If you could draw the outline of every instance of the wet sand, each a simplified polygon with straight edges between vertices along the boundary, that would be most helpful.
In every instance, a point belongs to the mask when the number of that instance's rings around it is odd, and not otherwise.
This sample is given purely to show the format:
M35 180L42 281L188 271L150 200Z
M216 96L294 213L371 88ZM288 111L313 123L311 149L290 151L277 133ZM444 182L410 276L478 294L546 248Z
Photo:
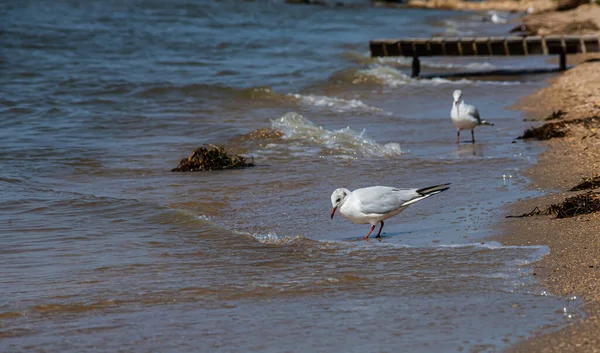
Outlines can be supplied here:
M554 216L542 216L506 219L500 240L507 245L523 245L542 244L550 246L550 253L541 260L533 264L531 270L542 285L554 294L571 298L580 297L584 299L583 308L588 317L557 332L542 334L509 348L507 352L600 352L600 214L592 214L557 220ZM547 196L524 200L510 207L506 214L517 215L529 212L535 208L559 202L578 193L566 191L580 182L582 177L588 177L600 172L600 137L596 133L596 126L586 127L575 125L570 127L566 137L542 142L548 150L541 155L536 165L527 172L535 187L548 192ZM562 110L566 113L564 120L583 118L600 115L600 61L583 62L552 81L550 86L524 99L519 107L529 111L532 120L543 121L551 111Z

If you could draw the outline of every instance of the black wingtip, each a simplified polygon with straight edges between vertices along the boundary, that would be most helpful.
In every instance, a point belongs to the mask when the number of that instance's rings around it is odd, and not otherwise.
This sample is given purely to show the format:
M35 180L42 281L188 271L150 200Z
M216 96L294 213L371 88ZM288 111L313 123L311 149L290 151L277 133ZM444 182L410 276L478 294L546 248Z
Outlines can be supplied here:
M441 184L433 186L422 188L417 190L416 192L422 195L427 195L433 193L437 193L445 191L449 189L449 185L451 185L451 183L444 183L446 184Z

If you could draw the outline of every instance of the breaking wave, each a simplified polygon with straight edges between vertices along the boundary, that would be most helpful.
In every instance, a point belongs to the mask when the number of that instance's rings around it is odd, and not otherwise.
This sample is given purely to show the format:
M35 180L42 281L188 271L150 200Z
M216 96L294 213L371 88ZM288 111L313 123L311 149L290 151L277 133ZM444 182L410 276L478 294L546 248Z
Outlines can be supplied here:
M478 71L483 71L500 69L506 67L500 67L490 63L486 62L453 63L446 63L437 61L429 60L422 58L421 61L421 66L424 67L438 68L455 69L466 69ZM376 61L382 64L390 63L394 63L410 67L413 59L408 57L379 57Z
M383 65L375 65L367 69L357 71L353 83L368 82L375 82L393 88L406 85L479 85L483 84L494 85L520 85L522 82L514 81L489 81L462 79L458 80L451 80L442 78L422 79L415 79L400 71L391 67Z
M399 144L393 142L382 145L365 136L365 130L357 132L348 127L337 130L328 130L315 124L301 115L293 112L290 112L277 119L271 120L272 128L279 130L284 134L283 138L290 141L302 144L306 142L319 145L326 148L349 155L362 155L378 157L399 156L402 152Z

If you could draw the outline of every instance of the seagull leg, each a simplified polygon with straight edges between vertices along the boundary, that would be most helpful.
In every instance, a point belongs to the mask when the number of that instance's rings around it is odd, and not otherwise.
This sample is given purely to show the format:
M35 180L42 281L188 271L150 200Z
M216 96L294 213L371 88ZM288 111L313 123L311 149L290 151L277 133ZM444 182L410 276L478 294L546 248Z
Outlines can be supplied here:
M475 142L474 133L474 129L471 130L472 140L472 144L476 143Z
M384 225L384 223L385 222L381 221L381 226L377 235L376 238L381 238L381 232Z
M373 224L369 232L363 239L367 239L373 231L374 230L376 226L374 225Z
M460 129L457 129L457 135L456 144L459 144L460 133Z

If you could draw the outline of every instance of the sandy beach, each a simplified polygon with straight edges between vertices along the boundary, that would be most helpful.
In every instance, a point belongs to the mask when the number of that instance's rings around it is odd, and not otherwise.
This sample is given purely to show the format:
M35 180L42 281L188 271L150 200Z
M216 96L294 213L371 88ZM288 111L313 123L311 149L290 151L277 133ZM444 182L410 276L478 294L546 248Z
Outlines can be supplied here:
M572 10L566 11L549 11L542 13L535 13L522 18L522 22L527 27L527 32L533 35L551 35L555 34L574 35L579 35L596 34L600 33L600 7L597 5L590 4L588 5L582 5Z
M596 213L561 219L547 215L519 218L507 218L503 225L501 241L508 245L524 245L543 244L549 246L551 252L540 261L533 264L531 270L541 284L552 293L560 296L583 299L583 308L588 317L556 332L539 335L509 348L507 352L600 352L600 237L600 215ZM550 82L550 86L520 101L518 108L528 111L531 120L541 122L553 112L564 111L560 119L567 122L566 136L541 142L547 149L540 157L536 165L527 172L533 187L546 192L546 196L523 200L507 209L506 215L519 215L530 212L536 207L542 209L548 205L561 202L566 198L587 191L571 192L567 191L583 179L600 173L600 138L597 134L597 124L568 124L569 121L600 115L600 62L591 57L570 58L571 63L582 62ZM569 24L582 20L600 22L600 7L587 5L571 11L527 16L522 20L530 27L540 28L538 34L561 33L561 28L570 28Z
M600 317L600 284L598 280L600 265L599 214L591 214L557 220L551 216L506 219L507 231L501 240L508 245L544 244L549 246L551 252L543 260L534 264L532 270L542 285L556 295L583 297L586 303L584 309L589 316L583 321L558 332L534 338L508 350L516 352L565 352L576 351L595 352L600 351ZM514 215L526 213L535 208L557 203L575 194L567 191L582 179L599 173L599 141L594 128L573 125L565 138L543 142L548 148L528 174L534 187L549 191L548 196L524 201L512 206L508 213ZM582 64L564 74L549 87L530 97L532 102L544 99L553 103L545 108L560 109L568 113L565 119L574 119L597 115L600 111L600 105L593 102L600 88L600 61Z
M458 0L408 0L407 5L408 7L419 8L442 9L457 10L480 11L492 10L505 11L533 11L534 13L548 11L555 9L557 5L557 2L546 0L525 0L517 1L495 0L478 2Z

